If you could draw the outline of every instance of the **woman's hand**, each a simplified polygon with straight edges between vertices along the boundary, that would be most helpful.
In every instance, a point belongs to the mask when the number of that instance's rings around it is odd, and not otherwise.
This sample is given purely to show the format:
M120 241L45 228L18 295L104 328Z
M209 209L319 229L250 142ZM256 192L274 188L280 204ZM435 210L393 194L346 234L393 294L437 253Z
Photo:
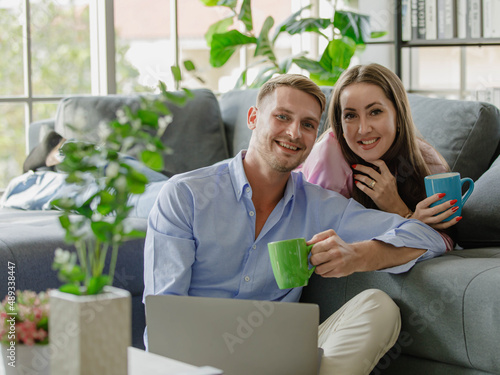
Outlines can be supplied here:
M417 204L415 212L411 217L412 218L417 219L437 230L442 230L453 226L463 218L459 216L450 220L451 221L443 222L444 220L452 215L457 211L459 207L454 205L457 203L456 199L447 201L438 205L430 207L430 205L445 197L445 193L440 194L435 194L423 200Z
M398 193L396 179L389 170L384 161L380 160L371 162L379 168L380 173L370 167L361 165L353 165L354 173L354 178L357 189L358 188L372 199L379 209L386 212L399 214L404 217L411 212ZM356 170L367 175L356 174Z

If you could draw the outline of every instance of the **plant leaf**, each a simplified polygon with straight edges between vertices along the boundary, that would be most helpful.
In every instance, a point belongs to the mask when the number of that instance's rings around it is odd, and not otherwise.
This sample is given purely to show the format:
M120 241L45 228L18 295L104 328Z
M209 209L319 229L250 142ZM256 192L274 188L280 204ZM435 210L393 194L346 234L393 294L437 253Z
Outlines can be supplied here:
M252 11L251 8L251 0L243 0L238 18L240 20L243 22L247 31L252 31L253 29Z
M319 67L315 66L314 74L312 71L310 77L316 84L322 86L330 86L334 85L343 71L348 68L350 61L356 50L356 46L353 40L347 37L345 38L332 40L327 46L319 62Z
M125 240L134 239L138 239L143 238L146 236L146 232L145 231L135 230L135 229L125 234L124 237Z
M153 126L151 127L156 127L158 122L158 114L150 110L139 109L137 112L137 115L144 125Z
M356 50L356 46L350 38L343 38L341 39L335 39L329 42L320 60L320 64L325 70L333 73L335 66L344 70L348 68L350 61Z
M200 0L204 5L209 6L225 6L233 8L237 5L237 0Z
M374 31L376 32L371 32L370 37L370 38L374 39L382 37L388 34L388 32L386 31Z
M163 94L166 99L173 104L177 105L178 106L182 106L185 104L186 100L186 96L182 95L181 95L178 93L168 92L166 92Z
M321 73L325 71L325 70L318 61L309 59L310 58L302 57L298 57L300 58L295 58L293 59L293 63L294 63L301 68L308 71L310 73Z
M88 283L87 288L87 295L93 295L98 294L103 290L104 286L108 285L109 281L109 276L105 275L100 275L102 276L97 276L91 277Z
M173 75L174 79L176 82L180 82L182 79L180 68L177 66L171 66L171 71Z
M293 58L291 57L285 59L278 64L279 68L279 72L280 74L284 74L287 73L291 66L293 62Z
M278 68L276 66L272 65L267 65L269 66L264 66L258 73L256 77L253 82L249 85L249 88L257 88L261 86L273 76L274 74L278 72Z
M254 56L263 56L267 57L270 61L276 62L276 57L274 53L272 44L270 43L268 34L270 30L274 24L274 19L270 16L266 18L266 19L263 25L257 41L257 45L255 51Z
M304 18L291 23L286 27L285 31L292 35L293 35L305 32L313 32L320 33L320 31L328 27L332 24L331 20L326 18Z
M227 32L229 27L233 24L233 17L228 17L216 22L210 26L205 34L205 39L208 47L209 46L210 48L212 41L213 35L222 33Z
M280 33L286 30L289 26L295 22L296 22L297 17L306 9L308 9L312 7L312 5L307 5L291 15L280 24L279 24L275 30L275 32L272 39L274 44L276 40Z
M257 39L254 37L250 37L243 34L236 30L232 30L222 34L214 34L212 40L210 54L210 64L214 67L220 67L224 65L238 48L244 45L256 43Z
M143 174L139 172L134 169L130 169L128 174L127 175L127 182L129 186L130 192L130 193L135 194L140 194L144 193L146 184L148 183L148 178Z
M99 221L95 222L92 222L91 225L92 231L97 239L98 239L103 242L111 242L112 240L113 233L114 227L112 223L110 223L103 221Z
M143 152L142 150L140 157L142 162L148 167L156 171L161 171L163 168L163 159L160 153L148 150L144 150Z
M235 85L235 89L239 89L244 87L246 83L247 77L247 69L244 69L240 75Z
M81 292L78 286L78 285L67 283L69 284L65 284L59 287L59 290L62 292L77 295L81 295Z
M339 30L342 36L351 38L356 44L364 44L370 37L371 32L370 29L369 16L347 11L336 11L334 17L334 23L335 27Z
M183 63L184 66L187 71L195 71L196 69L194 63L190 60L184 60Z
M205 6L209 6L209 7L213 6L217 6L218 0L200 0Z

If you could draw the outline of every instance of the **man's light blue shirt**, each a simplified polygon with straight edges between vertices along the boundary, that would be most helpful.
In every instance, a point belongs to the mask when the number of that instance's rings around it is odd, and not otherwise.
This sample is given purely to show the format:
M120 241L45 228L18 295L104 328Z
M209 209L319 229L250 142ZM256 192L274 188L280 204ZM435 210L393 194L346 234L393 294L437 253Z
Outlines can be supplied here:
M244 150L234 158L215 165L172 177L163 187L149 216L144 258L145 296L151 294L170 294L228 298L268 300L294 302L299 300L302 288L280 290L274 278L269 258L267 244L273 241L303 237L307 240L323 230L332 229L346 242L351 243L366 240L376 239L399 247L419 248L428 250L417 259L383 271L398 273L406 272L418 261L435 257L445 252L445 243L438 233L420 221L404 219L398 215L367 209L355 201L305 181L301 173L291 172L283 197L268 218L259 235L255 238L256 217L252 197L252 191L243 168Z

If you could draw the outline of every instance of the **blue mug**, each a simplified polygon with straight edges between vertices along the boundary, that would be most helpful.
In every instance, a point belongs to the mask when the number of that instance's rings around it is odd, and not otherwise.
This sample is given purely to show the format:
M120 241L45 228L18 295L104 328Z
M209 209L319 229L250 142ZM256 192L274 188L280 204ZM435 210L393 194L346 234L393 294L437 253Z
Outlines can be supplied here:
M426 176L424 180L425 182L426 193L428 197L438 193L445 193L446 195L435 203L430 207L443 203L447 201L456 199L457 203L454 205L459 207L455 213L443 221L449 221L454 218L460 216L463 206L474 190L474 181L470 178L460 178L460 174L457 172L451 172L447 173L442 173ZM462 197L462 187L465 182L469 182L469 188Z

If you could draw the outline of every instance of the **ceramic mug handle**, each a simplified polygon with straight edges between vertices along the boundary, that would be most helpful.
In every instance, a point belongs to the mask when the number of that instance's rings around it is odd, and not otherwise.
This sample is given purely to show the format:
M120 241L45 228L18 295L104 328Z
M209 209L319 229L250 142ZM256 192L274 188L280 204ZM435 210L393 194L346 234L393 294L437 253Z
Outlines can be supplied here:
M310 278L315 270L316 266L313 266L313 267L309 269L309 276ZM308 253L310 253L312 249L312 247L315 245L308 245L307 248Z
M474 189L474 181L470 178L466 177L461 179L461 184L462 188L465 182L469 182L469 188L462 198L462 207L468 199L472 193Z

